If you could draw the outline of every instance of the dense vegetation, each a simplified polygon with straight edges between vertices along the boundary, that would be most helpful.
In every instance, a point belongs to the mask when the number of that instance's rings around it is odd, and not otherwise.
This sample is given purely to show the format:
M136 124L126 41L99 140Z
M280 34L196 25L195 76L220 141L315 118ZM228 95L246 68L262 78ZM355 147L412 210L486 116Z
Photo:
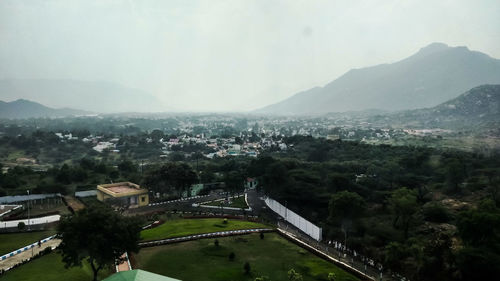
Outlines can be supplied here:
M174 148L168 159L155 158L160 150L159 138L175 137L176 129L143 131L136 126L167 126L169 121L175 126L179 122L175 119L153 120L149 123L137 119L135 125L125 126L118 125L121 121L107 119L97 126L98 130L105 130L105 125L109 127L109 138L121 133L117 146L121 148L119 154L93 151L90 144L59 139L53 132L32 129L29 125L1 125L5 135L0 138L0 156L9 170L0 175L0 195L26 194L27 187L37 194L59 192L71 195L75 190L93 189L98 183L127 180L142 184L161 196L152 200L161 200L189 194L191 184L223 182L221 187L232 193L241 192L243 180L249 177L257 178L262 191L323 227L325 240L347 241L348 247L373 258L412 279L432 279L439 275L440 280L468 279L479 270L487 276L496 272L498 267L492 265L499 260L500 159L495 149L484 153L472 153L459 150L418 146L371 145L357 141L330 141L325 139L300 136L272 138L286 143L288 149L280 150L273 146L262 151L258 158L238 157L206 159L203 155L205 148L192 143ZM242 119L231 127L215 125L219 133L234 136L236 129L248 128L249 124ZM48 164L39 169L32 165L12 165L12 160L23 156L34 157L41 163ZM72 134L81 138L90 134L85 127L96 123L94 119L82 119L81 127L71 129ZM234 138L236 142L258 140L259 136L253 133ZM44 127L57 126L45 120L40 120ZM193 128L193 133L204 133L205 128ZM78 125L77 121L69 121L72 126ZM65 121L56 119L55 124Z

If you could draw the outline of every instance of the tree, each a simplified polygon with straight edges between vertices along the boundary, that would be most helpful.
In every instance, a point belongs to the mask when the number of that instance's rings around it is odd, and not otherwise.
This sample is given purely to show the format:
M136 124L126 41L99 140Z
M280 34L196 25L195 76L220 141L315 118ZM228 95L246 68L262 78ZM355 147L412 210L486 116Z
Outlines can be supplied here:
M124 160L118 164L118 168L121 173L124 174L135 173L138 171L138 167L132 161L128 160Z
M463 242L467 246L474 247L497 248L500 252L500 209L496 207L495 203L491 200L485 200L480 203L479 208L460 213L457 224L459 234Z
M418 206L416 196L414 192L404 187L392 192L392 195L389 199L389 204L392 211L394 215L393 226L397 227L398 222L400 221L403 229L405 238L409 237L408 236L408 232L413 216L417 210Z
M344 233L345 241L347 239L348 232L352 229L353 223L356 219L360 217L364 211L365 207L365 202L363 198L356 193L347 191L343 191L335 194L331 197L329 204L329 219L330 221L338 224L339 222Z
M232 171L225 173L224 179L226 190L232 194L233 195L242 191L243 191L243 189L244 177L242 173L238 171Z
M188 164L182 163L169 163L151 171L146 177L145 182L148 187L157 192L168 192L176 189L179 193L179 195L193 184L197 182L197 178L196 174Z
M138 244L141 228L138 220L134 218L125 218L114 212L108 207L101 205L97 205L92 208L88 208L78 211L74 216L62 218L58 228L58 234L62 241L58 249L61 252L63 261L66 267L81 266L83 260L86 260L91 266L93 273L93 281L97 280L97 274L103 267L113 264L126 252L138 252L139 249Z
M364 211L365 205L365 201L361 196L354 192L343 191L334 194L331 198L329 204L329 211L331 220L340 219L353 219L361 216Z
M447 175L446 173L448 185L456 192L459 191L460 184L462 183L466 176L464 173L463 165L462 164L459 160L455 159L454 159L448 163L447 168Z

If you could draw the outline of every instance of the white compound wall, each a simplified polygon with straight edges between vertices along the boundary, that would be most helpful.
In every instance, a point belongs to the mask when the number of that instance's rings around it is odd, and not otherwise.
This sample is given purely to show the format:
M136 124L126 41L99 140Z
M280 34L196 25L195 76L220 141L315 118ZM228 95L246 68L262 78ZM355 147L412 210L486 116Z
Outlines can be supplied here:
M266 198L265 201L266 205L272 210L278 214L282 217L287 221L317 241L321 241L322 237L322 229L302 217L296 213L288 209L284 206L275 200L270 198Z

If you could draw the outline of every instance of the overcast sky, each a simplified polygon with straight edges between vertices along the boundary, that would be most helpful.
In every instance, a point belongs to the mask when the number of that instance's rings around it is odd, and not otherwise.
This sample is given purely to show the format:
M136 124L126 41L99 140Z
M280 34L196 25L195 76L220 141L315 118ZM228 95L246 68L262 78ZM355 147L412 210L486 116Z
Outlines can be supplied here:
M110 81L147 91L170 106L181 110L222 111L239 111L255 109L281 100L299 91L326 84L350 69L397 61L410 55L432 42L443 42L453 46L466 46L500 59L500 1L424 0L310 1L276 1L270 0L254 1L218 0L196 1L183 0L177 1L81 1L65 0L55 1L1 0L0 5L0 79L20 78L65 79Z

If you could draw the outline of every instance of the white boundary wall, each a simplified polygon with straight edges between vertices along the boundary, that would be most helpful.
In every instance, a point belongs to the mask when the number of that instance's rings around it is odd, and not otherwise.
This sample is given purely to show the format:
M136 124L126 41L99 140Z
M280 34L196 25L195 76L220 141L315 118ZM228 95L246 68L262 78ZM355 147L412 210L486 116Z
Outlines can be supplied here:
M11 252L0 257L0 261L2 261L8 258L20 253L28 250L37 246L39 242L42 244L52 239L56 238L56 235L52 235L52 236L42 239L38 242L33 243L17 250Z
M296 213L288 209L284 206L278 202L268 197L265 200L266 205L273 211L281 216L287 221L317 241L321 241L322 237L322 228L318 227L302 217Z

